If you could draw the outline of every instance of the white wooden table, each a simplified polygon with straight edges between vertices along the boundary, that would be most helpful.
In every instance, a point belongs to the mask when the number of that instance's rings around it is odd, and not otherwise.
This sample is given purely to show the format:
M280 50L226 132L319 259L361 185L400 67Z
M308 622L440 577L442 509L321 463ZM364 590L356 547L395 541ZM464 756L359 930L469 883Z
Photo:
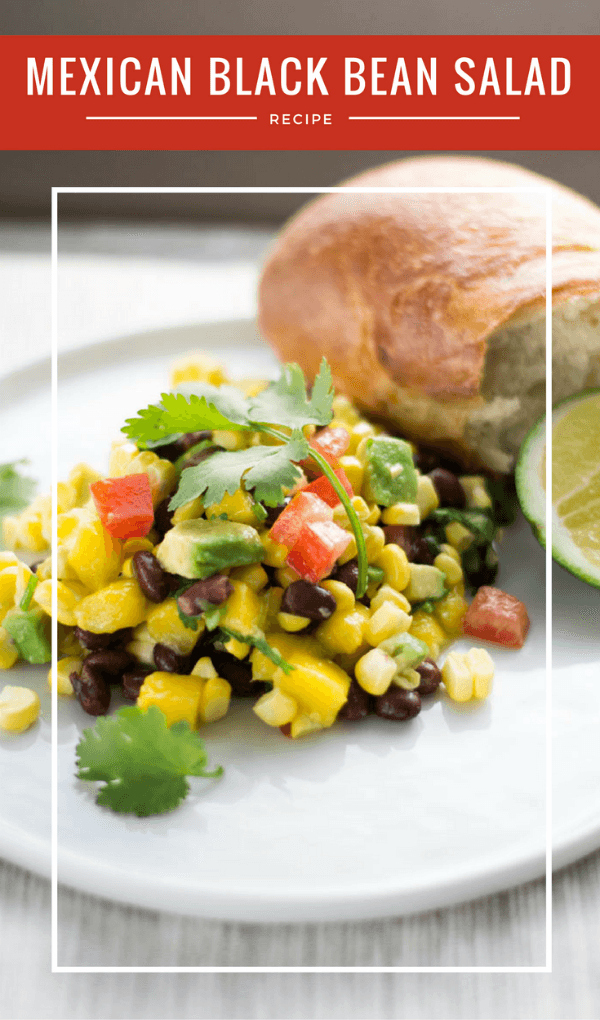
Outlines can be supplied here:
M0 860L0 1017L9 1020L120 1018L371 1018L515 1018L583 1020L600 1016L600 968L597 949L600 933L600 854L594 854L554 877L554 974L475 974L59 974L50 974L50 892L48 882ZM545 921L543 882L537 882L476 902L413 917L365 923L266 926L204 921L124 907L65 889L60 896L61 957L75 966L132 964L140 966L418 966L478 967L542 964ZM86 256L64 255L65 279L78 300L64 303L60 329L65 347L142 328L252 313L257 257L269 239L267 233L154 230L146 236L138 225L117 231L91 229L66 232L62 250L82 250ZM48 242L46 235L11 225L0 244L0 370L4 372L49 352L49 266L45 256L27 252ZM217 285L225 263L229 274L237 274L236 305L224 307Z

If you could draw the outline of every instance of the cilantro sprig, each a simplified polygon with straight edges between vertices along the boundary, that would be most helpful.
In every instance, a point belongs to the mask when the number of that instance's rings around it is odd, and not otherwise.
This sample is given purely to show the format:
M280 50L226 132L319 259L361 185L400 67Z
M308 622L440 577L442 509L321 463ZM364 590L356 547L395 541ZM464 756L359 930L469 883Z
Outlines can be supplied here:
M169 505L172 511L200 496L207 505L220 502L228 492L231 496L242 486L247 490L253 490L255 503L273 507L281 504L285 495L301 477L299 462L310 458L330 481L347 513L356 540L358 561L357 597L362 597L366 591L368 566L365 541L360 521L347 493L324 457L310 446L302 430L308 424L327 426L333 418L333 389L331 371L327 361L323 359L309 397L302 371L298 365L288 364L283 367L280 378L253 397L245 397L236 387L188 386L173 394L162 394L160 405L152 405L138 412L138 417L128 419L122 431L141 448L150 444L157 445L162 435L165 442L188 432L206 430L243 430L263 433L277 440L277 445L253 445L245 449L215 453L207 460L182 471L179 486Z
M202 741L190 728L187 722L179 722L168 728L164 713L156 706L151 706L145 711L134 706L123 708L110 717L100 717L94 727L85 730L76 750L78 775L81 780L104 782L96 797L97 803L122 813L132 813L141 817L170 811L180 804L190 790L186 776L217 777L223 773L222 766L207 772L207 755Z
M22 460L0 465L0 519L7 515L20 512L29 504L36 488L36 483L31 479L24 476L19 469L19 465L28 463Z

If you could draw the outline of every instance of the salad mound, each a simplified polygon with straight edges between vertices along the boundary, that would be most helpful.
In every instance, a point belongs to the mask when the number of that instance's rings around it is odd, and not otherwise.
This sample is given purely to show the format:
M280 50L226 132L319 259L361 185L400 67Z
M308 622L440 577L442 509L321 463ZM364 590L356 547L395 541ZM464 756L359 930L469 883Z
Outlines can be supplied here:
M484 649L450 653L440 668L440 652L462 633L516 647L524 641L527 613L514 610L517 599L494 597L498 530L507 520L504 501L483 476L459 476L435 457L365 419L344 395L334 395L328 365L324 362L309 394L299 366L285 365L278 381L229 382L222 367L206 355L194 353L172 367L172 391L125 423L123 437L112 445L106 478L82 463L58 487L57 612L59 628L56 685L60 695L75 696L89 715L106 715L115 689L143 712L159 709L169 727L187 723L192 730L226 715L232 696L251 698L257 717L294 739L331 726L338 719L359 721L372 713L397 722L414 718L441 682L451 700L485 699L491 690L494 663ZM52 599L51 500L42 495L20 513L4 518L4 542L15 551L0 553L0 668L8 669L20 659L38 663L50 660L49 628ZM19 550L45 556L29 568L16 554ZM482 591L470 610L465 590Z

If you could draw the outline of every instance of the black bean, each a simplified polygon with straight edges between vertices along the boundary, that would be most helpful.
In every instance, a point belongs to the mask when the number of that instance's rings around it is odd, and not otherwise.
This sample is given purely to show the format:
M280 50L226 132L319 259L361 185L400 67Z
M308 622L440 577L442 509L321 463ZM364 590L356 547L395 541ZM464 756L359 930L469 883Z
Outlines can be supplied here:
M392 684L386 693L375 699L375 713L382 718L398 721L405 721L413 718L418 715L421 709L421 696L414 690L407 690Z
M43 561L44 560L39 560L29 565L31 566L29 568L33 574L37 573L38 568Z
M212 445L204 448L204 449L190 456L185 462L182 469L186 469L190 467L195 466L203 462L204 460L218 452L223 452L222 448L216 445Z
M142 549L134 554L132 563L134 574L145 597L156 604L165 600L170 590L169 581L159 562L152 552Z
M413 542L417 534L415 526L401 525L388 525L383 528L386 544L395 544L402 548L406 553L408 558L410 559L411 550Z
M99 651L104 649L111 648L126 644L131 640L132 634L132 628L124 628L111 633L105 633L97 634L75 626L74 633L75 637L83 647L90 651Z
M134 661L134 657L123 649L105 649L92 652L85 658L84 663L91 668L99 670L113 678L120 677L123 673Z
M358 563L357 559L352 559L346 563L337 567L332 576L336 580L344 584L351 589L354 594L356 594L358 583Z
M283 612L307 618L313 621L322 622L330 617L336 609L336 599L330 592L316 584L303 580L298 580L291 583L286 589L282 599L281 608Z
M422 679L416 691L421 697L427 696L435 693L441 682L441 671L435 662L431 659L427 657L416 669Z
M288 504L290 501L291 497L286 497L283 502L275 507L265 507L267 512L267 516L264 522L264 526L269 528L273 526L278 517Z
M76 695L85 712L93 716L104 715L108 711L111 697L111 690L101 671L89 666L84 662L80 675L75 672L69 676Z
M210 654L213 664L219 676L230 683L234 695L240 697L257 697L266 691L265 683L253 681L251 665L247 660L240 660L228 653L213 650Z
M456 474L461 471L461 467L458 461L448 454L437 451L424 447L419 447L417 453L413 455L413 459L416 466L422 474L427 474L437 468L444 468Z
M186 433L172 442L160 447L155 447L154 450L161 458L175 461L190 448L200 442L211 438L211 431L202 430L204 431L190 432Z
M169 510L169 505L171 497L166 497L156 508L154 516L154 527L162 537L169 531L172 526L172 519L174 511Z
M439 551L439 547L435 549L428 538L420 534L416 534L411 545L410 553L408 557L411 562L420 564L433 565L435 557ZM434 539L434 546L436 545Z
M137 664L134 668L123 674L122 681L122 691L124 699L135 702L139 694L140 689L148 675L153 672L152 668Z
M234 590L231 582L227 576L216 574L209 578L196 582L180 595L177 600L179 607L184 614L191 616L199 615L202 611L202 602L208 602L217 606L227 600Z
M112 633L100 634L96 634L92 632L81 629L83 628L76 627L73 634L83 647L91 651L101 650L107 648L111 645L113 637Z
M346 703L343 705L338 714L339 719L351 721L359 721L366 717L370 712L372 708L372 697L359 685L354 677L351 682Z
M433 483L442 507L452 507L460 509L464 508L466 503L466 494L457 476L452 472L444 468L436 468L429 473L429 477Z
M189 661L188 657L178 653L165 644L158 643L154 646L153 653L153 657L157 670L164 672L171 672L179 674L187 674L189 670Z

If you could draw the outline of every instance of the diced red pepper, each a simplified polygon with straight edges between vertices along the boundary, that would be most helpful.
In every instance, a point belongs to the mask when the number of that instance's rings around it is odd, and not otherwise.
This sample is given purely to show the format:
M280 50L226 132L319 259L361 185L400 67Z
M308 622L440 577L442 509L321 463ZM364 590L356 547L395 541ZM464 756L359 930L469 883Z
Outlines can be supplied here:
M345 454L350 444L350 437L346 429L339 427L331 428L327 427L316 433L309 442L309 445L322 455L327 462L334 468L338 467L339 458Z
M300 577L313 583L317 583L330 574L337 560L347 548L351 540L351 535L332 521L308 522L304 527L297 542L286 558L286 562Z
M341 501L331 482L325 475L322 475L305 487L303 491L309 493L315 494L329 506L333 508L339 505ZM350 482L342 469L338 469L335 474L350 498L354 497L354 493Z
M154 514L150 484L147 474L141 473L117 478L109 478L93 483L90 487L94 502L103 526L115 538L124 539L146 536L153 526Z
M307 522L331 521L333 517L333 509L318 496L303 489L296 495L279 515L270 531L270 535L273 540L291 549L297 542L304 527Z
M511 648L522 648L530 626L530 621L524 603L515 597L491 586L481 586L462 621L463 634Z

